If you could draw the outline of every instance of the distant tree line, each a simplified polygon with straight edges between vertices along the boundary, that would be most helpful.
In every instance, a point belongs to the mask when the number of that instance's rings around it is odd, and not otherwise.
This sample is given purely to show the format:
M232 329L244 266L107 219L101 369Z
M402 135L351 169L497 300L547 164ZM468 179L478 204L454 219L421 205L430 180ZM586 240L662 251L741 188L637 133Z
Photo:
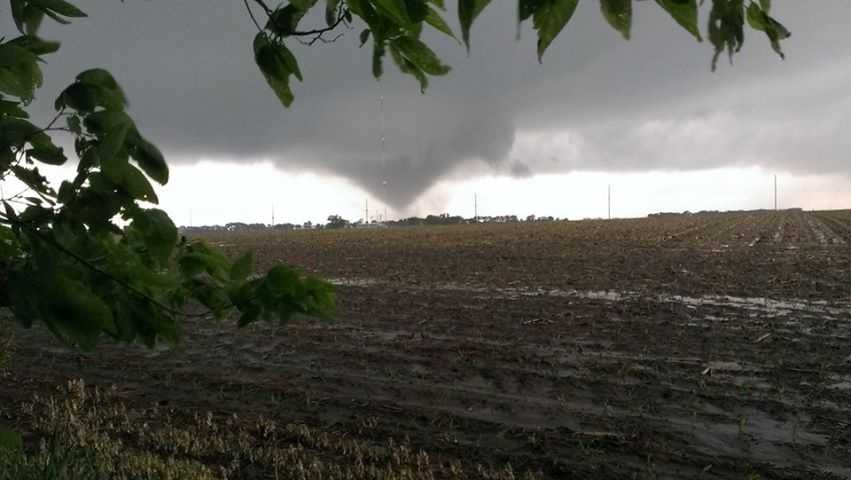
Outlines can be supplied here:
M542 216L530 215L524 218L513 215L481 216L473 218L466 218L461 216L444 213L439 215L432 214L422 217L409 217L397 220L371 221L366 223L362 218L352 222L339 215L330 215L324 224L315 224L309 221L302 224L286 223L275 224L231 222L222 225L184 226L179 228L184 232L247 232L270 231L283 231L309 229L377 228L440 225L489 224L548 222L567 220L549 216Z

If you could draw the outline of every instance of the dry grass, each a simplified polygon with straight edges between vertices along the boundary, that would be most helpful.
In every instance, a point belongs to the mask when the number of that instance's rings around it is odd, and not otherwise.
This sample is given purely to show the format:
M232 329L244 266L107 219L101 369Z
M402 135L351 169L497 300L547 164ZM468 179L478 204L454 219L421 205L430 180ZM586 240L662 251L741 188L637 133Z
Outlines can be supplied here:
M510 466L495 469L482 466L465 466L456 461L444 461L391 439L381 444L357 439L345 434L322 431L300 424L279 425L265 417L246 422L236 416L218 417L210 413L181 419L176 413L156 408L141 410L129 409L110 392L86 387L82 381L74 381L47 398L37 397L22 409L24 420L41 439L40 446L27 454L0 453L0 479L51 478L167 479L270 478L282 479L413 480L449 479L532 480L539 477L530 473L516 474Z

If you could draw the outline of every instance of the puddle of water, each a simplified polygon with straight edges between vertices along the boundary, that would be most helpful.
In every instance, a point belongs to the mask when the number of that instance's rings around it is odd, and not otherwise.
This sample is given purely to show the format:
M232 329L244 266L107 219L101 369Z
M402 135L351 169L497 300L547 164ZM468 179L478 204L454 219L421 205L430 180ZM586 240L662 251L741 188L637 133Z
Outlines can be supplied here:
M811 301L800 299L789 299L781 300L762 297L740 297L728 295L705 295L696 297L663 293L649 297L644 297L638 292L610 290L606 291L566 289L549 289L538 287L511 287L505 288L477 286L447 282L430 285L400 285L401 288L411 290L439 290L460 291L484 295L488 297L517 298L525 296L544 296L618 302L640 298L661 303L679 303L691 308L705 306L730 307L781 316L793 313L809 313L813 314L848 317L851 313L851 302L841 302ZM365 287L391 284L389 282L368 278L331 278L328 282L340 286Z

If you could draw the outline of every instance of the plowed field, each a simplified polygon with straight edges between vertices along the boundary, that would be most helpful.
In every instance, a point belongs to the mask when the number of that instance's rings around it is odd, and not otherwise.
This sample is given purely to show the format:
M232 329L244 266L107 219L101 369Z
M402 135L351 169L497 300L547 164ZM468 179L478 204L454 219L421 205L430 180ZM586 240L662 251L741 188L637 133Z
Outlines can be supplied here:
M0 379L0 413L27 429L16 409L34 395L74 377L107 388L143 421L153 404L185 417L210 412L223 419L235 413L247 422L260 416L352 438L379 447L392 439L428 453L436 479L453 476L443 465L455 462L468 468L464 478L494 478L474 465L533 473L544 478L707 478L851 478L851 211L727 213L626 220L217 235L207 239L234 253L253 248L261 268L283 261L332 280L338 285L339 313L334 321L297 320L285 325L256 325L238 332L231 323L187 322L184 348L172 351L105 345L86 357L65 349L40 328L15 331L14 372ZM274 472L242 459L232 478L275 478ZM323 459L346 467L347 456L335 450L320 452Z

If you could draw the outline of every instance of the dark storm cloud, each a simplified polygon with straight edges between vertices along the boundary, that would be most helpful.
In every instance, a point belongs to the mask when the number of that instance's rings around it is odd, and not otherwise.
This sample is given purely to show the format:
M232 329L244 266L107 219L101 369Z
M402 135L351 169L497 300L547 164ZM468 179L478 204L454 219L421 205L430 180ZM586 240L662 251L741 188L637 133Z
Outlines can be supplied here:
M527 178L533 176L533 173L529 166L520 162L516 161L510 165L509 170L510 174L514 177L521 178Z
M686 170L731 165L755 165L814 173L844 172L851 94L845 86L851 78L851 36L843 24L851 12L847 0L774 1L774 11L795 33L784 45L790 60L779 62L763 38L751 33L733 68L722 64L718 73L709 74L710 45L695 43L652 2L636 2L633 41L625 42L601 20L596 2L583 2L576 16L538 65L534 52L534 32L525 29L521 41L515 41L514 0L494 2L474 27L472 55L450 39L433 35L428 40L454 69L447 79L435 79L426 96L419 95L416 83L388 65L381 83L370 78L369 47L357 49L357 28L333 45L295 48L307 83L294 85L296 100L291 109L281 108L253 64L250 44L255 30L239 1L128 1L78 0L90 18L65 27L49 26L45 36L63 40L63 50L49 62L42 106L45 117L52 97L82 69L100 65L113 71L131 99L131 111L144 132L165 150L173 162L210 158L241 162L270 160L287 170L309 170L345 176L398 207L406 206L438 179L485 167L509 175L586 170ZM380 152L379 96L384 96L386 153ZM11 32L7 4L0 6L2 32ZM454 17L454 3L450 1L448 17Z

